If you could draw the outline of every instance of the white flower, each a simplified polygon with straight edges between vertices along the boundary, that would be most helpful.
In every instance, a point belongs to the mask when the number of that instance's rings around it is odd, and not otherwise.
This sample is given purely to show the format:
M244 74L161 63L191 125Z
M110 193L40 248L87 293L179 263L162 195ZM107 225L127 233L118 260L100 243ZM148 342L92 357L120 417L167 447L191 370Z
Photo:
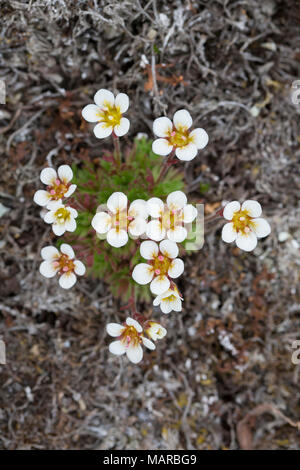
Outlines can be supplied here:
M168 117L161 117L154 120L153 127L153 131L159 138L155 140L152 145L152 149L154 153L164 156L169 154L174 148L175 154L180 160L189 161L196 157L198 150L204 148L208 142L208 134L203 128L197 128L192 131L189 131L193 122L190 113L186 110L183 109L176 112L173 117L173 123Z
M109 136L113 133L119 137L123 136L129 131L130 123L128 119L122 116L127 110L129 106L129 96L123 93L119 93L115 98L111 91L105 89L101 89L94 95L94 102L97 104L90 104L84 107L82 111L82 115L85 120L91 123L94 123L98 122L94 128L94 133L97 138L104 138Z
M237 246L244 251L250 251L254 250L257 244L257 238L262 238L267 236L270 234L271 230L269 223L264 219L260 217L262 212L261 206L257 201L251 200L247 200L242 205L242 207L238 201L233 201L229 203L224 207L223 213L224 219L231 221L223 226L222 233L222 240L228 243L235 241Z
M159 295L154 299L153 304L155 306L160 306L162 312L166 314L171 313L169 312L174 311L178 312L182 310L182 298L175 283L172 282L170 287L167 291L160 295Z
M52 204L56 202L61 202L63 198L66 198L72 195L76 189L77 185L69 183L73 177L73 172L70 166L66 165L61 165L57 172L52 168L49 167L42 170L40 176L40 180L47 186L47 190L39 190L35 192L34 197L34 202L41 206L46 206L49 210Z
M148 320L145 325L144 327L145 331L150 338L154 341L158 339L162 339L167 334L167 330L161 325L157 322L150 320Z
M146 222L148 215L145 201L140 199L133 201L130 205L127 212L128 198L123 192L116 192L111 195L107 201L108 212L99 212L92 218L92 225L98 234L106 234L107 242L114 247L120 247L125 245L128 240L128 233L133 237L139 237L145 232L147 223Z
M141 344L142 344L151 350L155 350L155 344L147 338L142 335L143 330L142 325L132 318L128 317L123 325L120 325L116 323L109 323L106 327L107 332L110 336L119 338L118 340L113 342L109 345L109 351L113 354L118 355L122 355L126 353L127 356L130 361L136 364L142 360L143 356L143 350Z
M58 249L52 246L44 247L41 251L41 255L44 260L40 266L40 273L47 278L53 278L57 273L60 275L59 282L60 286L65 289L71 288L76 282L76 275L84 275L86 270L86 269L83 263L75 258L74 252L72 248L69 244L62 244L59 251Z
M187 230L184 226L185 223L191 223L197 216L197 209L192 205L187 203L187 196L181 191L174 191L168 195L166 206L161 199L155 197L148 200L147 203L147 208L149 215L155 220L151 220L147 225L146 233L149 238L156 241L159 241L167 237L170 240L179 243L185 240L187 236Z
M73 208L65 205L59 202L51 203L51 209L45 215L43 220L47 223L52 224L52 229L55 235L60 236L67 231L72 232L76 230L76 223L75 219L78 215L77 211Z
M140 250L142 257L149 261L146 263L141 263L134 267L132 274L133 279L139 284L144 285L151 282L150 289L153 294L159 295L167 291L170 286L170 278L177 278L184 272L184 264L182 260L177 257L179 251L176 243L168 240L163 240L159 245L151 240L148 240L141 243Z

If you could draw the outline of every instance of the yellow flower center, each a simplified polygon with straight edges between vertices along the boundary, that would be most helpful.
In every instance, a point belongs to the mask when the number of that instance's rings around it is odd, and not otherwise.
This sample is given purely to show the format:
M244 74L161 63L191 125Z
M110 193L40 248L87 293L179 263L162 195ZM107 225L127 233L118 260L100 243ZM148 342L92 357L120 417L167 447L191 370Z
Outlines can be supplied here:
M55 215L55 219L60 223L64 223L68 220L70 219L70 211L64 207L62 207L56 211L54 215Z
M118 232L121 230L127 230L129 219L128 221L127 210L125 209L120 211L119 208L116 213L111 215L111 221L112 225L116 230Z
M99 122L104 122L106 125L106 127L113 127L120 124L121 118L122 118L122 114L119 107L106 102L103 107L99 112L98 114L99 118Z
M138 344L142 342L140 335L137 331L134 326L125 325L125 328L121 335L120 340L126 347L132 346L136 347Z
M178 129L174 127L173 128L173 129L168 132L168 134L167 138L172 146L177 148L181 148L184 147L194 140L190 137L190 133L189 131L186 127L182 126L181 125Z
M249 214L250 213L246 210L241 210L235 212L232 218L232 222L235 230L237 232L242 232L244 235L248 233L251 229L255 228L255 223Z
M177 226L182 226L183 217L182 216L182 211L180 210L175 210L165 209L162 215L161 219L161 223L164 228L168 230L169 229L173 230Z
M172 261L171 259L161 253L160 253L152 260L150 260L150 264L151 264L155 274L158 276L163 276L168 274L168 271Z

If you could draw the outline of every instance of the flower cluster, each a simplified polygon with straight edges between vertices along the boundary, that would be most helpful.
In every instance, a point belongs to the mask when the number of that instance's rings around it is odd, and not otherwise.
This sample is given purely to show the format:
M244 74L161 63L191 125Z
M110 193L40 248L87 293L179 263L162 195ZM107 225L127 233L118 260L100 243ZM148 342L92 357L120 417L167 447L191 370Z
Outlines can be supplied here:
M71 183L73 176L73 172L70 166L66 165L61 165L57 171L52 168L47 168L43 169L40 175L40 180L47 186L47 190L39 190L34 193L34 202L48 210L43 216L45 222L52 225L52 230L56 236L62 236L66 231L73 232L76 230L76 219L78 215L77 210L63 203L63 199L70 197L75 191L77 186ZM75 255L71 246L67 244L62 244L59 252L55 247L51 246L44 247L41 251L41 255L44 260L40 266L40 273L45 277L49 278L54 277L57 273L60 275L59 284L62 288L67 289L71 288L76 282L76 275L84 275L86 270L82 262L75 259Z

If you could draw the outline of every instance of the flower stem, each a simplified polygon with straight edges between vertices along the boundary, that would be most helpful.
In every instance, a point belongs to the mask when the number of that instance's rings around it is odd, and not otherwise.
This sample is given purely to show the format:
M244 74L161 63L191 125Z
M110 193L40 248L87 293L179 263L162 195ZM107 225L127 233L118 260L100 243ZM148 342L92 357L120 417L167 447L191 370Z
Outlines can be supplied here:
M172 151L167 158L164 163L158 178L156 182L157 185L162 179L165 175L168 169L173 163L173 161L174 151Z
M120 168L121 162L121 155L120 148L119 137L117 136L113 133L112 135L113 137L114 151L114 155L118 168Z

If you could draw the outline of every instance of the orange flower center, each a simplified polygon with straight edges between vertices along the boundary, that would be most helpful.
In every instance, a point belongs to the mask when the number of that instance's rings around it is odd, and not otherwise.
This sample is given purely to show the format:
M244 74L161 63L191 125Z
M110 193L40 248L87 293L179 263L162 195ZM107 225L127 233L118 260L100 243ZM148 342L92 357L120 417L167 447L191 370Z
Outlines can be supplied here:
M178 129L174 127L173 128L171 132L171 129L168 133L167 139L173 147L180 148L184 147L189 144L192 140L189 130L185 127L181 125Z
M58 200L62 199L64 195L68 190L70 186L70 183L65 183L58 179L56 179L52 185L47 187L47 191L51 194L51 199L54 200Z
M171 210L167 207L164 211L160 220L163 227L168 230L169 229L174 230L176 226L182 226L183 224L182 212L179 208L179 210Z
M150 264L151 264L155 274L158 276L168 275L167 274L172 261L171 259L161 253L160 253L152 260L150 260Z
M61 254L53 263L55 267L58 267L59 269L60 274L62 274L68 272L73 272L75 268L75 265L73 260L69 258L69 256L65 254Z
M120 341L126 346L124 347L129 347L130 345L135 347L142 342L140 335L137 331L135 327L130 325L124 324L125 328L120 337Z

